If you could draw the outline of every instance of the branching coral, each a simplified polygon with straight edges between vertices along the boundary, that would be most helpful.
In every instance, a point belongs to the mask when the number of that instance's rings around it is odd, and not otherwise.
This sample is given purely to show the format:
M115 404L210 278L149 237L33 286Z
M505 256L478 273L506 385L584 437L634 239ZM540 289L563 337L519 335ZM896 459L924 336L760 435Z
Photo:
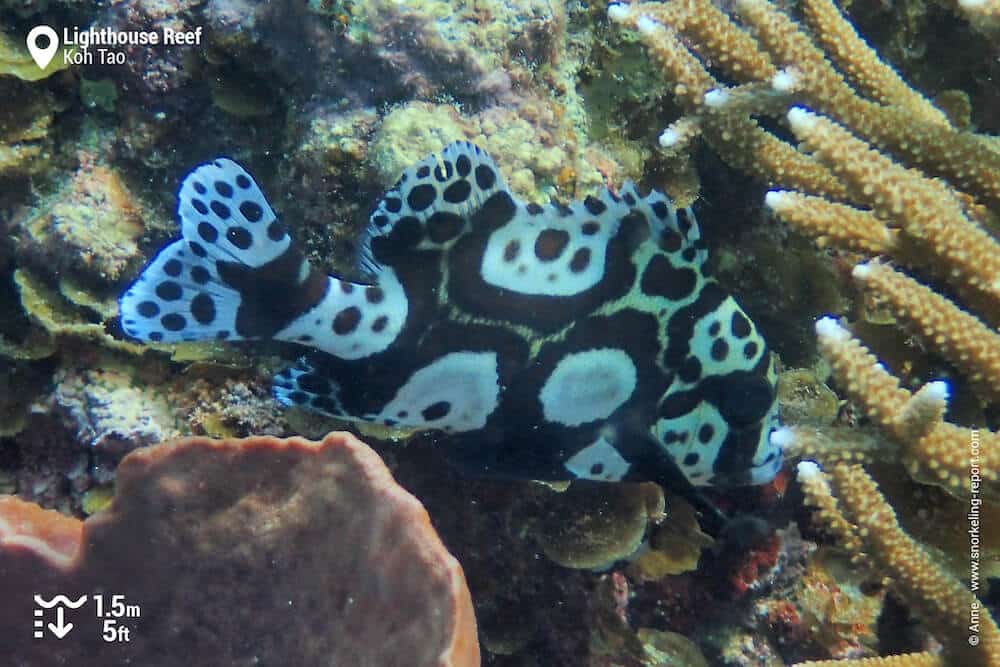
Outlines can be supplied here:
M983 604L957 580L944 573L933 559L899 527L896 515L879 491L875 483L859 465L835 464L826 475L812 462L804 462L799 465L799 476L809 504L824 507L819 517L838 534L848 530L851 540L859 540L878 570L891 578L899 594L914 608L920 610L945 648L946 664L979 665L1000 665L1000 630ZM971 610L978 610L977 631L969 627ZM977 638L970 641L970 632Z
M1000 302L1000 244L986 226L1000 204L1000 156L996 139L961 127L881 61L830 0L802 0L803 26L768 0L737 0L738 23L706 0L673 0L665 3L612 4L609 18L634 30L674 85L674 98L687 113L660 136L661 147L674 153L700 134L727 161L772 186L765 203L781 219L856 264L852 274L859 286L885 306L928 348L956 366L987 405L997 400L1000 383L1000 339L996 332ZM1000 475L1000 436L989 430L960 427L944 420L950 387L943 382L930 382L914 393L903 387L862 344L830 318L818 324L819 345L841 387L878 429L801 427L779 431L775 440L790 447L790 454L816 458L831 470L830 483L818 470L802 479L808 497L831 534L858 560L873 560L878 572L895 580L904 598L941 630L950 662L928 655L888 658L886 664L1000 664L1000 634L983 608L982 646L975 650L967 644L969 608L982 604L957 581L946 577L899 526L891 509L857 462L899 459L916 480L941 486L957 496L997 500ZM765 129L756 119L763 116L788 127L800 143L797 147ZM727 88L709 71L709 66L735 83ZM970 469L973 442L979 455L973 475ZM890 261L921 277L919 281L890 265Z

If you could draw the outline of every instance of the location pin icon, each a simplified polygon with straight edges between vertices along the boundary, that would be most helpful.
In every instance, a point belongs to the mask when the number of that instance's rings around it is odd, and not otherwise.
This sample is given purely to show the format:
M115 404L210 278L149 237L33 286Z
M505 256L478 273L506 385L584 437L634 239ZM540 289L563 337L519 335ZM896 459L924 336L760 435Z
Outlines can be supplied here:
M40 25L35 27L28 33L26 42L29 53L38 66L44 70L51 61L59 47L58 35L54 29L45 25ZM39 38L44 36L48 38L48 45L44 47L38 46Z

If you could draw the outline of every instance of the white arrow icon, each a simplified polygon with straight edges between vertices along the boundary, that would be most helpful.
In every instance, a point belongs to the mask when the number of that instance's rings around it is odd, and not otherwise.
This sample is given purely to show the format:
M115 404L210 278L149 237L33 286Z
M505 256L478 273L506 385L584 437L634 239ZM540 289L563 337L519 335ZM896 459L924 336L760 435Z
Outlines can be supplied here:
M58 607L56 611L57 617L57 624L49 623L48 626L49 630L59 639L63 638L71 631L74 626L72 623L64 623L64 610L62 607Z
M58 35L54 29L45 25L40 25L33 28L28 34L26 41L27 47L31 56L38 66L44 70L51 61L59 47ZM39 38L44 36L48 38L48 45L43 48L38 45Z

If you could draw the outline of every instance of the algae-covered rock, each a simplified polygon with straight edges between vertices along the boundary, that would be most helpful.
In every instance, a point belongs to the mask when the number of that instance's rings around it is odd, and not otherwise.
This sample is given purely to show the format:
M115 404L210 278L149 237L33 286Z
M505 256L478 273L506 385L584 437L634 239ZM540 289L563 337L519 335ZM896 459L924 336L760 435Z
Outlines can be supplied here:
M80 156L80 166L53 195L45 199L21 223L25 245L53 269L70 268L96 279L110 282L119 279L127 268L141 258L137 243L144 230L143 216L139 201L116 170L99 162L95 155L84 151Z
M524 98L520 107L493 106L471 115L462 115L454 105L412 102L395 109L384 117L371 143L369 157L380 183L386 187L392 184L406 168L429 154L438 152L453 140L468 140L486 150L497 164L513 192L525 200L545 202L553 196L568 199L595 192L612 176L620 176L623 171L611 157L595 146L581 151L575 130L559 104L539 98Z
M836 394L819 379L814 369L790 369L779 374L777 389L782 419L786 424L793 425L826 426L832 424L836 417L840 403Z
M59 106L51 93L13 78L0 76L0 96L6 101L0 107L0 176L35 174L44 169L50 162L52 149L51 135L54 113Z
M712 538L701 531L696 511L690 503L678 497L668 497L667 502L667 518L652 528L650 536L650 548L642 553L629 567L629 573L641 581L656 581L666 576L679 574L696 570L703 550L711 546L714 542Z
M32 82L47 78L59 71L69 67L64 58L64 52L72 53L72 47L61 47L45 68L41 68L35 63L27 49L24 41L4 31L0 31L0 76L6 75L15 77L24 81Z
M538 539L545 555L558 564L567 567L581 569L598 569L607 567L634 554L643 542L649 522L661 521L664 515L664 497L658 484L573 484L564 492L550 494L543 516L538 527Z
M122 452L181 436L189 433L168 393L154 387L137 384L127 368L103 368L84 370L59 370L54 377L55 389L53 396L54 405L64 416L76 433L81 443L116 452Z

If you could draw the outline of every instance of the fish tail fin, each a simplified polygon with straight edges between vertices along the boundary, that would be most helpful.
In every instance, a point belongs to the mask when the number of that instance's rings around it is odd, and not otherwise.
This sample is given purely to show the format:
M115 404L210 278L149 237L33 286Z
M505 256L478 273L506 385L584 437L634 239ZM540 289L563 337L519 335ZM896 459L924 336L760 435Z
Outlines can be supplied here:
M316 339L325 343L323 332L313 331L302 319L313 313L330 294L347 294L346 290L332 289L346 284L314 269L295 245L251 175L233 160L220 158L196 168L185 178L178 194L181 237L163 248L119 300L122 325L126 335L145 341L169 343L211 339L227 340L278 339L306 342ZM335 309L338 304L331 303L324 306Z

